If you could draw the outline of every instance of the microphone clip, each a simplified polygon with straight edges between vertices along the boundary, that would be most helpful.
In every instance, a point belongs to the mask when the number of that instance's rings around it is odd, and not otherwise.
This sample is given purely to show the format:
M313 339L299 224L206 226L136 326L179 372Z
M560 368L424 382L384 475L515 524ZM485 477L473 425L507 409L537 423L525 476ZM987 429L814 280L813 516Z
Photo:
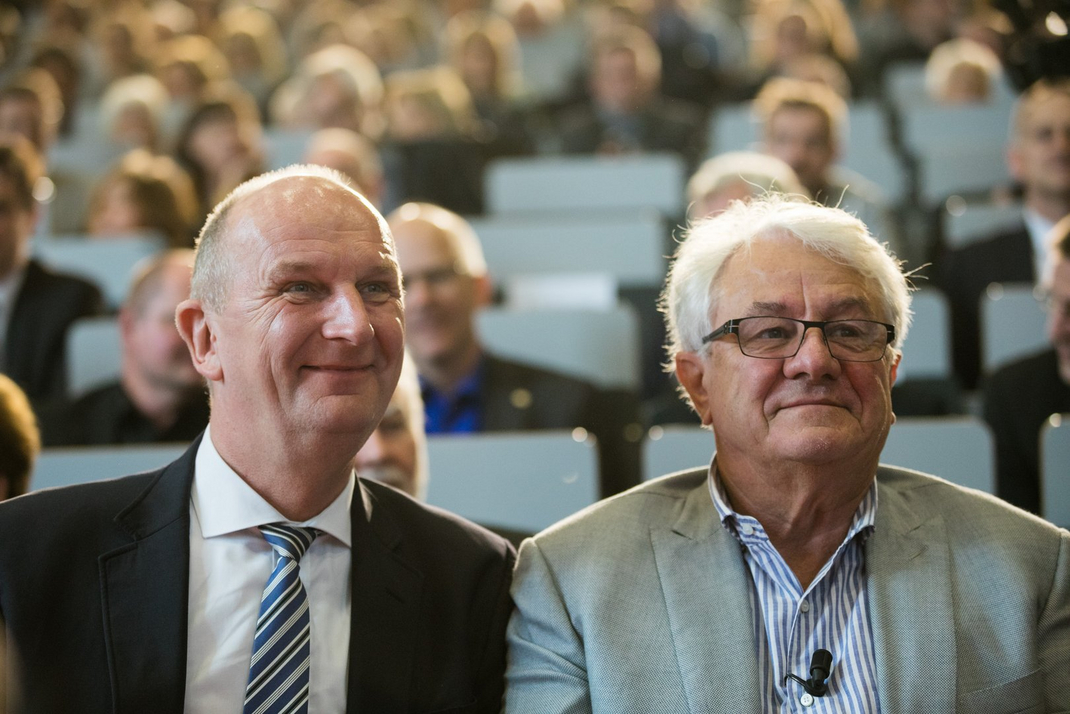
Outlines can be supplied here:
M810 678L805 680L794 674L789 674L785 677L785 681L791 679L799 683L808 694L818 697L824 696L828 691L828 686L826 681L829 677L833 658L829 650L819 649L813 653L810 666Z

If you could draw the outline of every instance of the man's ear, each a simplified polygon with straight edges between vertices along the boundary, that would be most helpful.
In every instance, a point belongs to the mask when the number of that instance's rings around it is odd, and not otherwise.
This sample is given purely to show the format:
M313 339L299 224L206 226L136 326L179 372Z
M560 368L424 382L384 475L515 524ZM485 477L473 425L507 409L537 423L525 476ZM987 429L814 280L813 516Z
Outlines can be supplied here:
M894 386L895 382L897 378L897 373L898 367L902 358L901 354L895 356L890 368L889 377L889 386Z
M196 370L209 381L223 381L223 371L217 350L216 338L213 329L213 316L206 311L200 300L188 299L179 304L176 309L176 326L189 351Z
M689 352L681 352L676 354L674 359L677 378L690 397L694 407L701 420L703 425L710 425L712 421L709 405L709 398L704 383L704 377L707 366L706 362L700 354Z

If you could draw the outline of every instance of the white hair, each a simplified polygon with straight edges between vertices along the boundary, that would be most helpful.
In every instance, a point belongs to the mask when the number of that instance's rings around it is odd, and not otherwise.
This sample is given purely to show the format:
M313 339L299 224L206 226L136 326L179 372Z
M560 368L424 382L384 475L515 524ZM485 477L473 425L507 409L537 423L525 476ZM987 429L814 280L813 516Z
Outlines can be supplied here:
M808 197L809 193L788 164L774 156L750 151L733 151L718 155L705 161L690 179L687 186L688 201L693 204L699 202L710 194L723 189L736 182L743 181L752 188L751 195L755 196L774 190Z
M819 252L835 262L851 267L873 283L883 312L882 318L895 325L896 336L892 349L898 356L910 325L910 288L899 262L884 244L879 243L860 220L845 211L776 194L768 194L748 202L734 201L725 212L690 226L675 255L661 303L667 325L668 337L666 370L672 372L674 355L683 352L696 352L703 348L702 339L711 329L711 318L720 295L717 283L728 259L739 251L779 231L790 233L808 248Z

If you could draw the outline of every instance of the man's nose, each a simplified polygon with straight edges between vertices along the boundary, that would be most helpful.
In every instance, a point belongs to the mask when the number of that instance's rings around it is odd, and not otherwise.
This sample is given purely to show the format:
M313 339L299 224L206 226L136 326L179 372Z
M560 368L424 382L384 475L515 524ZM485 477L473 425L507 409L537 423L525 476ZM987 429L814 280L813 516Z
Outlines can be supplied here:
M794 357L785 360L785 371L791 376L803 373L809 374L813 377L818 377L837 374L840 368L839 360L833 357L822 329L817 327L805 328L800 347Z
M329 339L341 339L356 343L370 337L374 334L363 300L355 287L340 291L329 299L326 305L327 314L324 322L323 331L324 336Z

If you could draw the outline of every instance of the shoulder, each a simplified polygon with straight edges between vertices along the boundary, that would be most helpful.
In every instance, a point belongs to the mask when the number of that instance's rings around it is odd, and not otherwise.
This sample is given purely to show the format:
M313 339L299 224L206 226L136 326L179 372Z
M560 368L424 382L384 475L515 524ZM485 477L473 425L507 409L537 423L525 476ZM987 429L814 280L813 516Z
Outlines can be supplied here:
M32 492L0 503L0 561L10 557L25 563L25 553L42 553L47 559L85 547L95 547L101 539L108 540L107 534L119 534L114 520L155 482L162 470L84 484L52 488Z
M1057 375L1057 357L1054 349L1048 349L1032 354L1005 365L994 372L988 379L989 383L1003 382L1018 383L1023 382L1034 383L1040 381L1046 381L1043 377Z
M514 549L508 541L486 529L457 515L427 504L422 503L391 487L371 480L358 479L359 491L366 495L370 510L369 522L387 539L396 534L412 545L411 551L421 558L457 563L466 560L496 560L511 565L514 557Z
M585 551L593 553L604 549L627 548L635 539L646 540L651 528L670 528L680 520L686 503L698 489L706 489L708 469L702 468L670 474L634 487L624 492L598 502L555 524L534 537L533 541L542 548L568 548L573 544L582 544Z
M989 233L950 252L951 256L962 261L987 260L994 256L998 256L1010 253L1017 253L1023 250L1031 250L1031 242L1025 224L1021 224Z
M55 271L34 260L30 260L27 266L23 290L28 291L37 290L60 291L65 294L72 294L100 299L101 295L99 288L91 282L81 277L67 273Z
M903 514L909 514L909 519L921 522L935 518L942 518L952 543L962 545L984 543L985 548L996 549L1009 546L1015 550L1029 550L1034 547L1041 548L1044 543L1058 547L1061 540L1070 537L1070 533L995 496L951 483L938 477L907 469L885 466L879 466L877 476L879 488L878 511L889 510L901 521Z
M502 385L509 386L535 386L544 385L552 388L572 390L590 391L594 389L591 384L581 379L552 370L502 358L488 353L485 357L486 378L489 385L494 386Z

